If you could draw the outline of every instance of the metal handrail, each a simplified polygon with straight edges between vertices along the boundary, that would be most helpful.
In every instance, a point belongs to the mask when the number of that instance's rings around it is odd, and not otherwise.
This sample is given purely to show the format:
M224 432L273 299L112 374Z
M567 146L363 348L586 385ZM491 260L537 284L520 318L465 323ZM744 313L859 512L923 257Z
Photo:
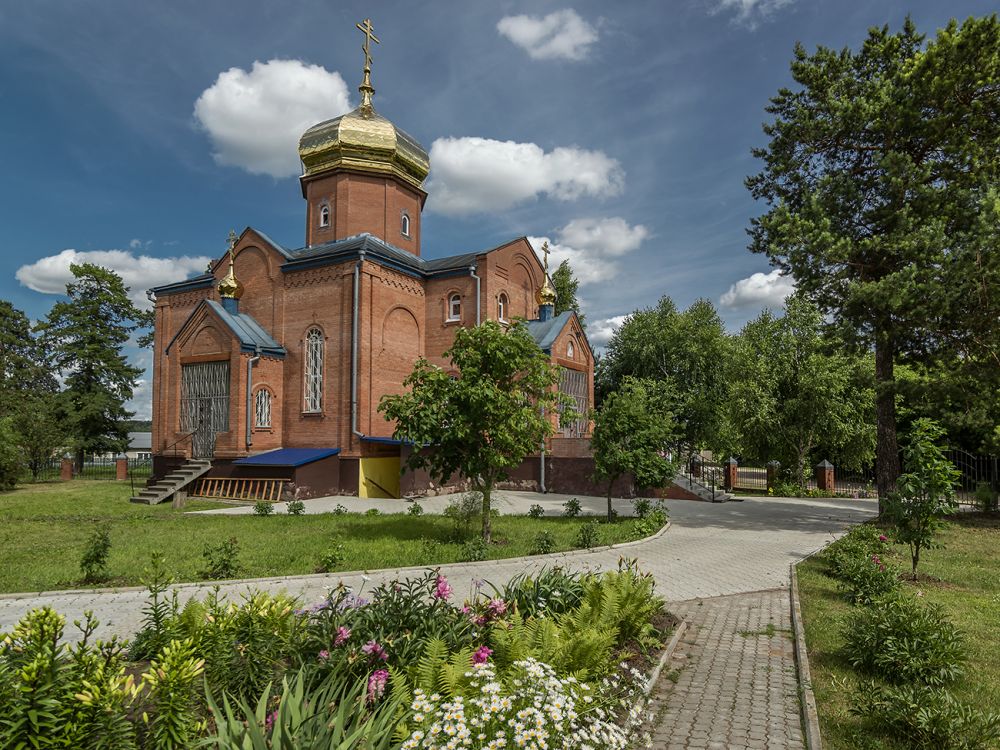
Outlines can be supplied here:
M129 465L129 476L131 488L131 496L135 497L135 490L133 470L143 466L149 465L151 470L153 456L151 452L150 458L146 459L140 463L135 464L135 466ZM178 451L176 447L185 440L192 437L197 431L197 429L183 435L171 444L167 446L162 450L160 455L166 454L169 450L173 449L173 457L178 456Z

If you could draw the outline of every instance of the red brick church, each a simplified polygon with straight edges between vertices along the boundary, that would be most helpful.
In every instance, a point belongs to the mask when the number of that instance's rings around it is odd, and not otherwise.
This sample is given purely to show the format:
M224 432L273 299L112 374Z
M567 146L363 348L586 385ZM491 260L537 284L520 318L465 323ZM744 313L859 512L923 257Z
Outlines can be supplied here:
M211 476L277 476L292 482L300 496L337 493L394 497L427 489L428 478L399 472L408 447L393 439L393 426L376 410L382 395L401 392L418 356L449 369L445 356L457 328L493 319L504 324L521 317L540 346L561 369L560 388L574 397L582 414L593 405L594 356L578 317L572 311L554 315L555 294L543 265L524 236L496 247L445 257L424 258L421 214L427 195L422 186L431 166L426 152L414 139L373 109L368 44L359 108L310 128L300 137L301 189L305 204L305 246L285 248L252 227L230 237L230 249L201 276L154 289L153 440L156 474L163 475L187 457L212 460ZM547 458L586 454L587 421L561 427L546 449ZM541 453L514 472L519 485L537 487L544 482ZM549 465L550 479L561 472Z

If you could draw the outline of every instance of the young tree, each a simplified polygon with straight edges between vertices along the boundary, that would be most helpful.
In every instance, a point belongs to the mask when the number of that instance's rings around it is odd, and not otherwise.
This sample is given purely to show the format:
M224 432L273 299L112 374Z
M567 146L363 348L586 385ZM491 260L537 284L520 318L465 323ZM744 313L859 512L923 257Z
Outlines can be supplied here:
M0 490L9 490L14 488L21 474L23 466L23 456L16 443L17 437L10 417L0 417Z
M824 447L841 467L859 468L870 463L874 450L874 392L863 376L870 366L865 359L829 350L822 334L823 320L816 307L807 301L794 296L788 299L785 316L778 318L766 310L756 319L747 324L733 343L733 354L729 368L729 422L733 451L762 461L777 460L791 472L791 478L800 485L804 484L808 468L817 448Z
M56 389L56 381L49 369L45 366L45 358L38 343L32 334L30 322L25 314L4 300L0 300L0 417L15 415L23 411L26 398L37 396L49 400Z
M66 379L59 401L66 431L76 451L78 466L82 468L85 453L122 450L128 441L124 421L131 417L124 405L132 396L135 383L142 370L129 364L122 350L132 333L148 324L148 315L134 306L120 277L112 271L92 264L71 265L75 280L67 285L68 300L57 302L38 328L54 365Z
M672 398L669 386L663 381L625 377L618 390L607 395L596 414L593 435L591 442L595 463L595 480L607 482L607 509L609 522L613 519L612 490L614 482L627 473L633 473L638 487L661 487L676 473L676 465L666 457L666 452L676 437L676 426L669 408Z
M910 443L904 454L906 473L899 477L897 491L891 494L886 506L886 514L894 525L894 534L898 542L909 545L913 577L916 581L921 551L936 546L935 535L945 525L942 517L957 507L954 488L960 473L947 459L937 444L945 432L929 419L920 419L915 424Z
M530 454L538 450L544 439L553 433L553 427L546 413L555 408L569 409L555 390L559 374L522 325L513 325L506 331L495 321L486 321L478 327L457 329L453 346L445 354L460 373L456 378L421 358L403 384L411 389L405 394L384 396L378 408L389 420L396 420L395 436L427 449L413 451L406 464L412 468L426 468L436 481L444 482L457 473L465 477L482 497L482 538L491 541L491 504L493 487Z
M900 33L890 34L887 27L872 29L859 51L820 48L811 56L798 45L791 68L797 89L781 89L766 110L776 119L763 127L770 144L753 152L764 161L763 170L746 181L754 197L768 202L768 212L752 221L750 250L767 255L773 264L793 274L797 286L863 348L874 348L877 386L877 475L880 497L886 497L900 472L896 431L894 366L900 355L922 356L941 346L973 347L986 340L996 343L997 287L996 239L1000 213L996 190L1000 174L1000 98L1000 22L992 16L948 25L927 45L908 18Z
M615 332L600 363L597 385L601 398L619 388L627 376L659 380L667 383L673 398L671 409L678 425L678 437L692 450L714 445L720 437L727 387L724 367L728 356L729 342L721 320L711 302L703 299L695 301L686 311L679 312L670 297L663 297L655 308L636 310Z
M17 437L17 443L22 452L24 460L32 475L33 480L37 480L41 471L55 455L57 451L66 446L66 436L59 421L56 401L52 398L29 397L25 407L21 409L13 419L13 424Z
M551 281L557 293L555 308L555 315L571 310L576 311L582 326L584 323L584 317L580 312L580 308L577 296L579 282L575 276L568 260L563 260L551 275Z

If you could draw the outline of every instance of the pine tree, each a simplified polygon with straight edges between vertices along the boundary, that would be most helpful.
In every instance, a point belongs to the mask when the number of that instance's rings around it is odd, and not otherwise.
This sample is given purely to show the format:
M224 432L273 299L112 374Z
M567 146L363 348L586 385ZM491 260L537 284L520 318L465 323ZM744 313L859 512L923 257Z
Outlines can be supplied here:
M859 51L819 48L812 56L797 45L791 69L798 88L780 90L766 110L776 119L763 128L771 142L753 153L765 163L762 171L746 181L754 197L767 202L768 211L751 222L751 251L766 254L773 264L791 273L799 289L857 346L874 349L877 386L877 480L880 497L886 497L901 472L897 439L895 364L903 357L921 358L941 349L965 350L965 356L997 356L998 275L997 228L1000 224L1000 24L995 16L947 25L928 45L908 18L901 32L890 34L887 27L871 29Z
M137 309L128 297L128 290L119 276L112 271L92 264L71 265L75 280L67 285L68 300L55 303L39 329L54 366L64 378L64 389L59 398L59 406L66 431L76 451L77 464L81 467L86 453L123 450L127 443L127 430L124 421L133 415L123 405L132 397L135 383L142 370L129 364L122 350L133 332L148 325L149 315Z

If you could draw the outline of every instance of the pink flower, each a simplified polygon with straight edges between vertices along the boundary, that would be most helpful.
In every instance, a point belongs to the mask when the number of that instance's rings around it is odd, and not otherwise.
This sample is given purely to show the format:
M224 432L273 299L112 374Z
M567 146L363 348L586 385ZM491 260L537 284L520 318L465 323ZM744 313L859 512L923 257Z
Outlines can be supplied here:
M276 719L278 714L278 710L276 709L267 715L265 722L265 732L271 729Z
M494 651L488 647L483 645L475 651L472 657L472 664L481 664L486 662Z
M339 626L333 642L333 647L338 647L344 644L349 638L351 634L351 630L344 626Z
M436 598L442 600L447 600L453 592L453 588L449 584L447 580L444 576L439 575L436 580L436 586L433 595Z
M884 534L880 534L878 538L879 542L886 542L888 541L888 537Z
M374 640L371 640L363 646L362 645L361 651L367 655L375 657L378 660L387 660L388 656L386 651L379 643Z
M373 672L370 676L368 680L367 694L368 702L373 702L384 695L388 677L388 670L380 669Z
M329 657L329 651L325 650L321 650L318 654L318 659L326 661Z
M501 599L492 599L487 606L487 609L490 614L495 617L499 617L506 613L507 609L506 603Z

